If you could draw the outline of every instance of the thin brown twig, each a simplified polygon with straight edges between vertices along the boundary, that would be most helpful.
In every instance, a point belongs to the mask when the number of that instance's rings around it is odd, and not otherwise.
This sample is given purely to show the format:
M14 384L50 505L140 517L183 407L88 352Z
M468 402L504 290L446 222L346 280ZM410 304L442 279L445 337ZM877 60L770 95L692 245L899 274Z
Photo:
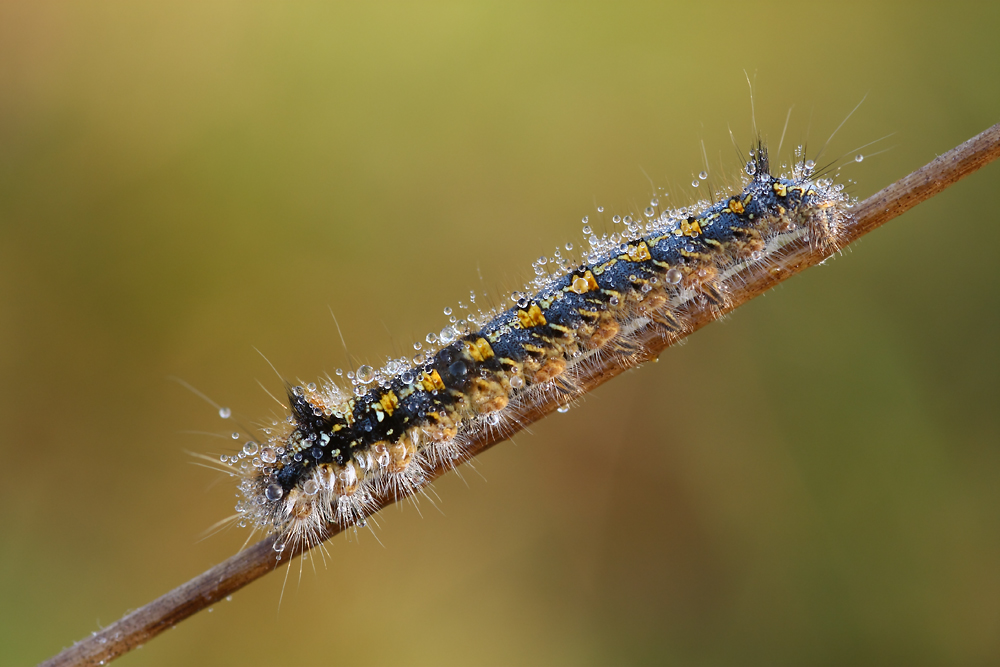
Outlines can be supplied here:
M197 612L217 602L277 567L280 555L273 550L273 538L269 537L231 557L197 577L72 646L41 664L47 666L102 665L142 644ZM845 246L994 160L1000 157L1000 124L997 124L870 197L856 207L852 220L841 240ZM742 304L762 294L784 280L827 259L826 253L801 240L788 245L777 263L766 268L749 267L735 277L729 303L723 310L705 308L694 312L686 336ZM679 338L665 338L653 327L637 331L639 351L626 366L612 358L600 367L591 369L579 382L582 394L589 391L634 365L656 357ZM565 401L565 397L547 394L522 407L512 416L513 430L502 435L485 432L472 439L467 448L469 457L475 456L552 412ZM375 499L379 510L401 499L388 494ZM427 478L429 483L452 468L441 465L431 471ZM343 529L332 523L323 538L328 539ZM297 548L283 554L286 560L301 554L307 549Z

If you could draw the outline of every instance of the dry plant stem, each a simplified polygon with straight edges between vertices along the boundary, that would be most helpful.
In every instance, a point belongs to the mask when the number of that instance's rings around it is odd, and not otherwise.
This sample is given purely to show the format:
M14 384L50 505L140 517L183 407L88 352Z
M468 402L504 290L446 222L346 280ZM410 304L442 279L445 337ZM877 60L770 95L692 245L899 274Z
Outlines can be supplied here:
M87 665L103 664L143 644L163 631L275 569L279 565L272 538L267 538L230 558L190 581L124 617L96 634L79 642L42 664L50 666ZM845 246L992 161L1000 157L1000 125L999 123L867 199L855 208L853 220L840 242ZM804 242L789 244L776 263L768 267L750 266L730 282L730 302L723 312L728 312L801 271L824 261L829 256ZM664 336L658 328L646 327L637 332L640 352L626 361L616 360L580 379L581 393L585 393L633 366L657 356L683 336ZM474 456L552 412L567 399L549 394L544 400L523 406L511 421L518 425L504 436L481 434L468 445L469 457ZM721 312L707 308L695 312L685 336L718 318ZM388 496L376 499L379 509L396 502L399 498ZM428 475L429 482L446 472L450 467L439 467ZM332 537L343 529L332 524L324 538ZM283 553L286 563L303 550Z

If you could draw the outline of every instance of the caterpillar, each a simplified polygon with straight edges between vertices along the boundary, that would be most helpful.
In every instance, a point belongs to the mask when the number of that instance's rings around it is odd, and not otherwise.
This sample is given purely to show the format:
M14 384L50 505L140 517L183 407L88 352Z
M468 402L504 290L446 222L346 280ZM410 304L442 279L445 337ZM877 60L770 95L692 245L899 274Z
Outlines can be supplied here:
M581 256L571 256L572 244L534 262L535 279L509 296L513 305L459 316L446 308L451 323L438 334L429 334L412 358L391 359L379 370L366 364L347 374L350 390L327 378L320 383L287 387L289 415L264 428L262 442L248 441L236 455L222 455L222 462L240 476L237 523L277 534L273 548L279 552L291 545L315 546L327 524L363 526L376 508L374 495L406 496L426 485L426 472L436 465L457 465L465 460L464 443L485 429L503 433L512 426L514 407L541 393L550 393L566 406L583 392L577 381L589 364L605 363L609 356L626 365L637 364L641 345L633 335L640 327L653 326L664 337L681 338L687 331L691 309L707 309L721 315L738 272L755 263L765 268L790 242L800 239L828 254L838 250L840 230L848 223L854 200L799 149L790 174L773 174L766 146L759 139L744 162L742 188L716 200L675 209L661 206L655 197L640 215L614 216L614 231L597 236L584 218L587 246Z

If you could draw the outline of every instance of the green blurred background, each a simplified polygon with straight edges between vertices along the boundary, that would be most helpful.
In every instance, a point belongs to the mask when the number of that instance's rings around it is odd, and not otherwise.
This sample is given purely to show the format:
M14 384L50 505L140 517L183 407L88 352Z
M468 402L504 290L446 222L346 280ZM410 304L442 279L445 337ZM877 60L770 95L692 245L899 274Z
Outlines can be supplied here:
M270 415L278 381L255 346L287 377L309 380L348 364L328 310L334 309L355 359L377 363L446 323L441 311L476 290L519 287L534 258L580 236L580 217L642 208L656 184L685 205L705 146L715 174L731 177L739 169L728 127L745 149L752 138L746 70L756 81L756 122L775 144L793 107L787 142L819 146L866 93L868 98L832 143L832 156L895 132L867 152L891 149L845 169L862 198L1000 119L1000 10L995 3L723 4L377 4L6 2L0 7L0 502L0 663L30 665L235 553L246 535L237 529L199 542L200 532L233 510L233 482L191 465L186 450L224 452L233 442L188 431L226 434L235 427L166 376L181 376L248 422ZM122 659L122 665L231 664L996 664L1000 659L1000 215L996 207L1000 166L993 165L868 237L834 261L794 279L646 367L613 381L566 415L555 415L478 459L476 469L438 482L439 505L387 510L376 533L331 543L332 568L293 570L279 610L282 575L268 576Z

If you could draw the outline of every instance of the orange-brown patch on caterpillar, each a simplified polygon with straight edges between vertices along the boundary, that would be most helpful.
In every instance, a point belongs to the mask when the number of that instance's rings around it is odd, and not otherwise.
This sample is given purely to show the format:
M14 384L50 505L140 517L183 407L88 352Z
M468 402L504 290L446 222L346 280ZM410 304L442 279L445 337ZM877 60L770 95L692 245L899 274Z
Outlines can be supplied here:
M416 447L410 438L405 438L388 446L388 450L390 457L388 469L390 473L398 473L405 470L412 460L416 452Z
M566 360L559 358L551 358L546 361L535 373L532 380L537 383L545 382L554 378L564 372L567 366Z
M350 461L341 466L334 466L333 473L333 489L338 495L349 496L355 493L359 487L361 482L361 477L357 466L354 462Z
M480 414L490 413L503 409L508 403L508 397L501 382L491 377L475 378L469 382L467 389L468 396L475 410Z
M594 348L602 347L614 338L620 332L620 325L610 314L606 314L599 321L593 332L589 337L589 347Z
M645 317L661 325L672 332L677 332L683 329L683 326L671 310L667 308L668 298L663 292L653 292L637 305L636 312L640 315Z
M699 261L688 271L682 280L682 286L698 292L707 298L712 305L724 307L726 299L722 288L718 281L718 269L710 255L695 255Z
M728 246L734 256L744 259L753 257L755 253L761 252L765 249L766 244L757 228L746 228L734 227L730 229L734 232L733 238L729 241Z
M718 271L714 263L706 256L699 256L699 260L686 274L682 280L682 286L689 289L700 290L703 285L714 281L718 275Z
M314 498L306 494L297 488L293 488L289 493L285 500L290 519L301 520L306 519L311 516L314 510Z
M459 420L454 412L447 410L442 407L439 410L427 413L427 424L423 426L422 430L429 441L438 442L454 438L457 434Z

